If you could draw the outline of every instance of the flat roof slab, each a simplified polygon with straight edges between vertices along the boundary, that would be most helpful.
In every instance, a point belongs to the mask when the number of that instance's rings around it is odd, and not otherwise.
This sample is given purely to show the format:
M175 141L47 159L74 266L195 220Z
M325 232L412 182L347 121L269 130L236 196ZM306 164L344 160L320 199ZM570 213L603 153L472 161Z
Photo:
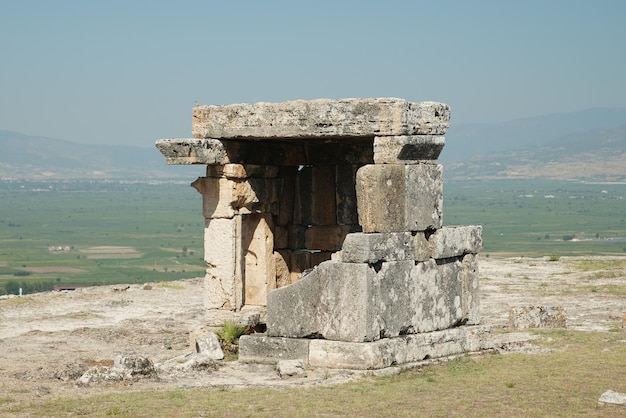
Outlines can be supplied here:
M411 102L396 98L377 98L373 99L333 99L299 100L276 103L235 104L222 106L209 105L194 107L192 113L192 133L195 138L238 139L295 139L336 138L343 137L356 138L381 136L428 135L444 135L450 123L450 107L443 103L427 101L423 102Z

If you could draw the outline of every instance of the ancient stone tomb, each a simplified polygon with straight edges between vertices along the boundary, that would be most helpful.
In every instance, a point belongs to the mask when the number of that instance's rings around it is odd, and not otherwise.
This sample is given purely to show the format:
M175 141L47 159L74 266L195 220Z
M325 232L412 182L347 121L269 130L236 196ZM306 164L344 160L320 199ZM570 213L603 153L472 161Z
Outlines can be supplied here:
M443 169L436 161L444 145L444 134L450 123L449 106L434 102L414 103L399 99L371 99L320 100L194 107L192 129L195 139L164 139L156 144L170 164L206 164L207 172L192 184L202 195L202 206L205 219L206 301L210 322L228 312L250 325L266 324L267 332L243 337L240 342L240 360L267 362L300 358L313 367L376 368L484 348L487 330L479 326L478 276L476 255L483 245L480 226L443 227Z

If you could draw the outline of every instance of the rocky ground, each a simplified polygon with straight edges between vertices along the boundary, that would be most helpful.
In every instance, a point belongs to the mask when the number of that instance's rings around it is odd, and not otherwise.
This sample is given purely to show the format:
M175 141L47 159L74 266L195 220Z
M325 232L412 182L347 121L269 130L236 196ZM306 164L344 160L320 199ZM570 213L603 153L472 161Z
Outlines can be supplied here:
M330 384L354 379L359 374L322 371L308 371L306 377L281 378L271 366L244 365L234 362L199 363L192 367L182 367L186 355L191 353L188 332L203 325L204 317L201 278L176 282L127 286L121 285L86 288L68 292L53 292L0 299L0 399L5 396L15 402L35 397L80 396L115 390L151 390L214 386L240 387ZM583 259L563 257L553 262L547 259L482 257L480 261L482 323L497 328L507 328L510 308L529 306L562 306L567 312L568 328L579 330L608 330L623 327L623 315L626 310L626 257L591 257ZM156 377L136 380L113 380L99 383L79 384L79 378L89 369L111 367L117 355L132 355L150 358L155 363Z

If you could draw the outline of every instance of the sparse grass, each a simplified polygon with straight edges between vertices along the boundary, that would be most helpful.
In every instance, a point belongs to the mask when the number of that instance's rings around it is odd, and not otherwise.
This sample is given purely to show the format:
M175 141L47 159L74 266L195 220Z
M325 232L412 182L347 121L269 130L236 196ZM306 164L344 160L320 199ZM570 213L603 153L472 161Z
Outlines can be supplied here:
M556 255L557 254L553 254L548 257L548 261L553 262L559 261L560 260L560 256Z
M156 287L161 288L163 288L175 290L182 290L186 287L185 286L181 284L173 282L158 282L157 284L156 282Z
M233 414L233 405L237 405L237 416L366 416L370 417L399 416L434 416L615 416L617 409L597 407L597 398L609 388L623 392L623 371L626 366L626 343L622 332L578 332L566 330L547 330L534 332L543 337L536 343L552 351L539 354L514 353L506 355L462 356L452 361L437 363L392 376L362 378L354 382L340 385L302 388L277 389L255 388L232 390L223 387L198 390L156 392L120 392L87 397L59 398L44 401L38 400L19 406L19 413L41 416L62 416L75 415L98 416L109 411L116 416L228 416Z
M230 320L226 320L221 329L215 332L219 339L227 361L233 361L238 359L238 343L241 336L248 332L249 328L246 326L239 325L236 321Z
M622 260L609 260L587 259L580 260L575 260L570 263L576 270L583 271L591 271L596 272L593 274L604 274L603 271L608 270L618 270L626 268L626 259Z

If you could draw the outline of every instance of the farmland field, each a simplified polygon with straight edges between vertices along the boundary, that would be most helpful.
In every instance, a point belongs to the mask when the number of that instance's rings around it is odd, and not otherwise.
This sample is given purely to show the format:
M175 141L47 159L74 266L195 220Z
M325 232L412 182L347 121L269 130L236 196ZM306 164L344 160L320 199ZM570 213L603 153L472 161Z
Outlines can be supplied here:
M75 286L174 280L202 276L204 271L203 252L203 224L200 195L186 183L163 182L158 184L94 181L26 182L2 181L0 187L0 294L17 292L21 286L26 293L58 286ZM576 182L524 180L520 181L460 182L446 183L444 189L444 225L483 225L484 254L541 256L550 255L626 254L626 184L593 184Z

